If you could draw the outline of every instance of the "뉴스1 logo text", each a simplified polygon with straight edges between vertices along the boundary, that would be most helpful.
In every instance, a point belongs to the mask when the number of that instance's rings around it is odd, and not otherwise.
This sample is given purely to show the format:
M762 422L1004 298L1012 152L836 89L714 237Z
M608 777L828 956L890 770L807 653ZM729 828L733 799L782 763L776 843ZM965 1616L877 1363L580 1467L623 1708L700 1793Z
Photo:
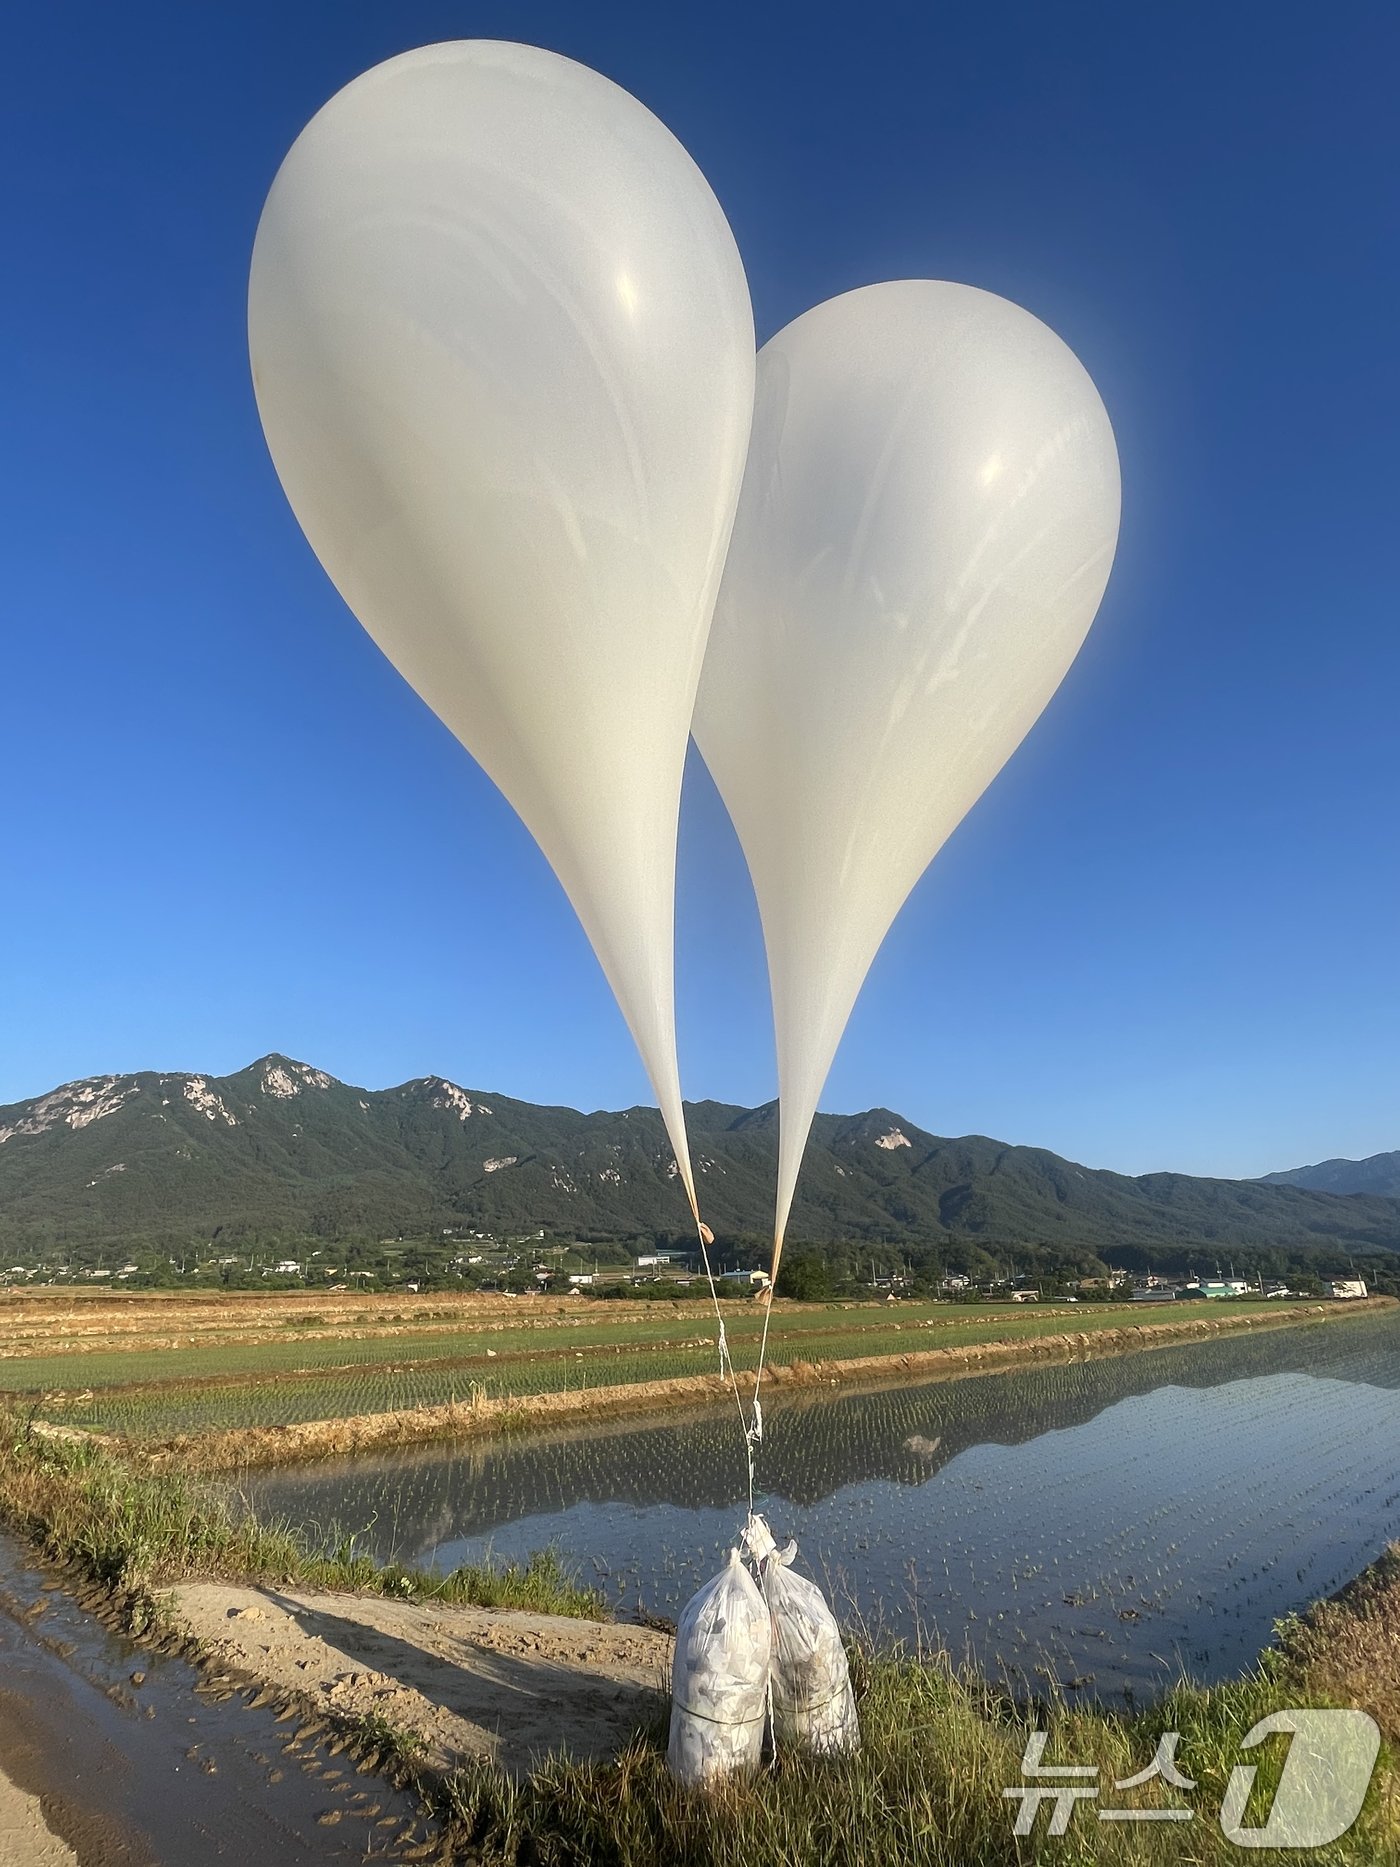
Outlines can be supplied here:
M1257 1722L1240 1740L1239 1751L1246 1755L1273 1734L1287 1734L1290 1740L1281 1775L1266 1812L1247 1824L1245 1814L1258 1771L1258 1761L1241 1761L1231 1770L1217 1816L1224 1836L1240 1848L1315 1848L1336 1840L1353 1825L1363 1805L1380 1747L1379 1729L1370 1715L1360 1710L1284 1709ZM1081 1804L1092 1804L1100 1822L1190 1822L1203 1812L1181 1799L1154 1806L1140 1806L1135 1793L1154 1781L1175 1792L1192 1792L1198 1785L1177 1763L1178 1732L1164 1732L1150 1761L1141 1770L1111 1782L1113 1796L1126 1795L1127 1801L1108 1803L1097 1766L1044 1763L1048 1733L1037 1729L1029 1734L1021 1764L1022 1783L1003 1789L1004 1798L1020 1802L1012 1830L1018 1837L1033 1834L1042 1807L1048 1811L1043 1833L1064 1836Z

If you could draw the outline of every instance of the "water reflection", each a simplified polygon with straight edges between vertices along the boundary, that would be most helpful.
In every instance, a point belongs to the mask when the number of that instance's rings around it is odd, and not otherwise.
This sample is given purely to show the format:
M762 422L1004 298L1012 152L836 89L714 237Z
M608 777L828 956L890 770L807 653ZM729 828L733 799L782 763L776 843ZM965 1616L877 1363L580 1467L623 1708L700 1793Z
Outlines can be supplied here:
M1101 1694L1154 1691L1183 1668L1202 1678L1223 1677L1250 1662L1278 1617L1337 1587L1400 1532L1400 1320L1380 1317L1110 1358L856 1394L774 1396L761 1463L762 1506L779 1532L798 1536L807 1566L829 1583L845 1611L882 1634L910 1639L920 1629L1023 1686L1049 1671ZM714 1567L738 1527L744 1485L733 1413L723 1411L404 1451L258 1475L245 1486L258 1510L319 1528L355 1532L377 1556L443 1568L485 1556L520 1556L548 1541L616 1596L621 1610L673 1613Z

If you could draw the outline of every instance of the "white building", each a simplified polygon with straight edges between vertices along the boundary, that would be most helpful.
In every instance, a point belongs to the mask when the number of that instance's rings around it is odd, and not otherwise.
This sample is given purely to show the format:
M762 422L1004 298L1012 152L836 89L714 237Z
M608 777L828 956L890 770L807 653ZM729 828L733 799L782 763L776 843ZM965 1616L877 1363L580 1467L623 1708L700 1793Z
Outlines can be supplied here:
M1327 1297L1341 1300L1366 1298L1368 1294L1366 1282L1359 1279L1343 1279L1324 1282L1323 1289Z

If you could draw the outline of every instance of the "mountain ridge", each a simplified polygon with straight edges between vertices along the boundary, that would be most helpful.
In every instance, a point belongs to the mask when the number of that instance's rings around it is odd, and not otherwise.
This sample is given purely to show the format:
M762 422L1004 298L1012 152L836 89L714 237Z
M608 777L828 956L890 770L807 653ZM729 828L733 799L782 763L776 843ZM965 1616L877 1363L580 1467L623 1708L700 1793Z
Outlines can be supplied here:
M152 1071L89 1077L0 1109L0 1253L85 1250L135 1237L162 1244L287 1234L332 1239L439 1233L454 1228L578 1237L685 1236L690 1218L665 1130L654 1107L585 1113L559 1105L538 1105L426 1075L379 1091L360 1088L278 1052L227 1075ZM1400 1199L1165 1173L1128 1177L985 1136L937 1137L885 1107L816 1117L789 1236L798 1244L1049 1246L1091 1262L1105 1251L1325 1247L1342 1254L1400 1251ZM685 1105L704 1216L723 1240L761 1239L771 1220L777 1105L750 1108L711 1100Z
M1271 1173L1261 1177L1261 1184L1289 1185L1309 1190L1343 1195L1372 1194L1384 1197L1400 1197L1400 1150L1393 1150L1356 1160L1337 1157L1307 1166Z

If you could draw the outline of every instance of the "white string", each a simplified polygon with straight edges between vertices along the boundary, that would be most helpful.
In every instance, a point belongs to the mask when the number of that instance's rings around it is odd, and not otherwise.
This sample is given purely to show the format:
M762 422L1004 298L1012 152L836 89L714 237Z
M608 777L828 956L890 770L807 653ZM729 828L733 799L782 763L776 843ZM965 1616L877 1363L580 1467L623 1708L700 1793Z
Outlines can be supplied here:
M760 1401L760 1390L765 1364L775 1287L770 1285L767 1295L759 1358L755 1373L752 1401L753 1424L750 1429L754 1434L754 1443L762 1443L762 1413Z
M692 1209L696 1223L702 1261L717 1323L717 1344L721 1380L727 1376L734 1396L744 1443L747 1470L748 1518L752 1522L753 1514L755 1472L753 1451L756 1440L752 1426L746 1417L736 1371L729 1351L724 1319L709 1258L704 1226L694 1203ZM761 1415L757 1437L761 1437Z

